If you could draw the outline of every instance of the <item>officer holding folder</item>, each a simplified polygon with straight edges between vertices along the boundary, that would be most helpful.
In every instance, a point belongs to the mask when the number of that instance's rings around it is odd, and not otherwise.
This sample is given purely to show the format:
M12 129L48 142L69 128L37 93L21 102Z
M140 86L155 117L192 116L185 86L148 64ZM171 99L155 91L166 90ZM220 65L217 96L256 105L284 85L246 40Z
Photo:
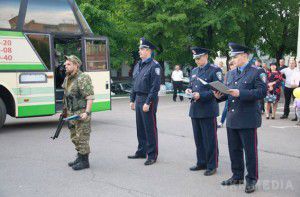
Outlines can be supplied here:
M218 166L218 151L217 128L217 123L216 118L219 114L219 109L218 104L211 88L208 84L201 82L203 80L208 83L215 81L222 81L222 71L217 66L213 65L208 62L208 56L209 50L204 48L198 47L192 47L193 58L198 66L191 71L190 82L188 89L186 90L186 94L192 94L193 98L191 100L189 115L191 117L193 129L195 143L196 145L197 161L196 165L190 168L191 171L205 170L204 175L207 176L213 175L215 173Z
M222 182L221 185L228 185L243 184L244 180L244 152L245 154L247 171L245 192L250 193L255 191L255 186L258 179L258 166L257 143L257 128L261 126L261 112L259 106L259 100L265 98L267 89L266 86L266 74L261 72L256 66L252 66L252 62L248 58L250 50L249 48L235 43L228 43L231 50L230 55L234 64L237 68L229 72L227 76L226 84L230 89L228 95L223 95L218 92L215 92L215 97L222 101L228 100L228 105L227 122L226 122L228 142L229 152L231 163L232 177Z

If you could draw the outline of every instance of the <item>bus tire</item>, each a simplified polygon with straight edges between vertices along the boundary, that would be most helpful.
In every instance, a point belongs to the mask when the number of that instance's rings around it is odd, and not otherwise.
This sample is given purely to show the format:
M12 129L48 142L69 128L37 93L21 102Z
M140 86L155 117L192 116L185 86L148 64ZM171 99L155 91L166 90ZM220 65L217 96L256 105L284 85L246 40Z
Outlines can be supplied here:
M7 112L6 107L2 99L0 97L0 128L4 125L6 118L6 116Z

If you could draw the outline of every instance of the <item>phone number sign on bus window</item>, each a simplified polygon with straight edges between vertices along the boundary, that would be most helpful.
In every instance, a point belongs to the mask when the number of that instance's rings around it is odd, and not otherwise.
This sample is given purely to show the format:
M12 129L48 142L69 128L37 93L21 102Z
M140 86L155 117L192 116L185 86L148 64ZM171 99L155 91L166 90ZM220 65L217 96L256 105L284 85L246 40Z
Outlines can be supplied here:
M7 61L11 61L13 60L12 51L13 53L12 44L12 40L7 39L3 39L0 43L0 59L3 60Z

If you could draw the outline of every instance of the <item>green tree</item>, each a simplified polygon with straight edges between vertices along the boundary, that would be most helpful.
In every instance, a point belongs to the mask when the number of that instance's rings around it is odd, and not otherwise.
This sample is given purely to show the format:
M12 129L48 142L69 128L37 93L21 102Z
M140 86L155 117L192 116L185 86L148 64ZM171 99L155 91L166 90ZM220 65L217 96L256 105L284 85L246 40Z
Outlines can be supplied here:
M156 58L163 66L165 61L171 64L194 64L191 57L190 46L201 46L206 47L212 50L211 56L215 57L217 51L221 51L224 56L228 54L228 42L237 42L252 47L259 47L264 53L276 58L280 58L285 54L296 53L297 25L299 4L298 0L244 0L240 1L232 0L112 0L108 1L94 0L78 0L81 9L91 27L96 34L108 36L110 41L111 51L111 57L113 68L118 69L124 63L130 65L138 59L137 50L139 39L141 37L145 37L154 43L158 48Z
M128 29L126 18L123 17L124 13L120 10L125 6L120 5L118 0L113 0L107 1L97 0L78 0L77 2L80 8L88 23L91 27L93 31L96 35L101 35L109 37L110 50L111 64L112 68L117 70L121 68L122 64L126 63L129 64L132 62L132 47L132 39L130 39L130 34L132 31Z
M299 11L299 0L265 0L260 3L261 8L257 13L259 17L256 24L260 28L259 31L261 35L260 39L258 41L258 45L262 51L266 54L276 58L277 61L285 55L291 53L295 55L296 54L297 42L298 23L299 17L298 15Z

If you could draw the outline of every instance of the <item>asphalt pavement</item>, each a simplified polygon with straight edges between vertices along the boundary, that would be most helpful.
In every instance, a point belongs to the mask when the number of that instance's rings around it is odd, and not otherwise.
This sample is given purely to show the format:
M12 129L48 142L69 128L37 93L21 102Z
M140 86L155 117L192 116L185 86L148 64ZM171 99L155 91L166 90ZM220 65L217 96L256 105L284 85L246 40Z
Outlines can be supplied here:
M92 168L80 171L74 171L67 166L68 162L74 159L76 153L69 137L68 128L64 127L60 137L55 140L50 139L54 132L57 124L58 116L21 119L8 118L5 127L0 129L0 142L1 146L0 153L0 197L39 197L43 196L56 197L103 197L110 196L125 197L134 196L173 197L178 196L183 197L216 196L250 196L244 192L244 185L225 187L220 185L221 181L231 176L229 156L228 152L226 128L218 129L219 153L219 168L214 176L207 177L203 175L203 171L192 172L188 169L197 162L191 122L188 116L189 102L186 100L182 102L173 102L171 96L165 96L160 98L157 116L158 126L159 155L157 163L151 166L144 166L144 160L128 160L127 155L134 153L137 146L135 118L135 113L129 109L129 99L114 99L112 103L112 111L93 113L92 124L90 164ZM300 127L294 125L297 123L287 120L279 120L283 110L281 103L276 120L267 120L263 117L263 126L258 129L259 179L256 192L249 195L254 196L300 196ZM222 110L223 103L219 106ZM294 118L292 113L290 118Z

